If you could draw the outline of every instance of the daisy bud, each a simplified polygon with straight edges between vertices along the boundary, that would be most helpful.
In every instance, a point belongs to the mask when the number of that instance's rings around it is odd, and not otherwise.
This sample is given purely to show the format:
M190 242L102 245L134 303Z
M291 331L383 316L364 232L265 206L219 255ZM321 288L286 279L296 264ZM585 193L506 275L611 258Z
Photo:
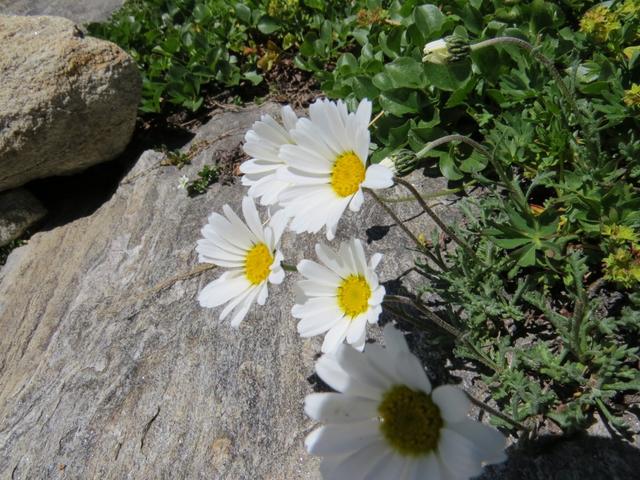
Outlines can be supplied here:
M433 41L426 44L423 50L423 62L426 62L443 65L458 62L465 59L468 55L470 51L470 47L467 40L457 35L453 35Z

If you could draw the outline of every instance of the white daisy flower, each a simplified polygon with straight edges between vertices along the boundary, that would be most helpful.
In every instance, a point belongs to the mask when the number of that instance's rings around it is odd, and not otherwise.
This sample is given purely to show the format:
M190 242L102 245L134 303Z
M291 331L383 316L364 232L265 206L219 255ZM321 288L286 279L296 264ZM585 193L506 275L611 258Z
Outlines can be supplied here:
M381 305L385 294L385 288L379 284L375 270L383 255L379 253L374 254L368 264L361 240L353 239L348 242L343 242L338 253L323 244L316 244L316 253L323 265L304 259L297 265L297 269L306 279L297 283L298 299L292 310L293 317L301 319L297 327L301 336L308 337L317 335L327 332L322 347L323 352L335 351L344 340L359 350L364 348L367 322L372 324L377 322L382 309Z
M276 171L285 165L278 155L281 145L293 143L290 131L295 127L297 116L290 106L284 106L281 110L282 125L275 120L269 115L263 115L260 120L255 122L250 130L246 133L243 148L245 152L253 158L240 164L240 171L244 174L241 181L243 185L249 187L248 194L253 197L259 199L262 205L271 205L275 204L281 191L288 186L288 182L280 180L276 177Z
M224 216L213 212L201 232L204 238L197 242L197 250L200 262L210 263L229 269L216 280L210 283L200 292L198 299L201 306L211 308L227 303L220 316L222 320L232 312L231 325L237 328L255 300L260 305L264 305L268 296L267 283L278 284L284 280L284 271L281 266L283 256L278 249L280 238L285 227L283 216L273 218L269 225L263 227L254 202L250 197L243 197L242 210L246 225L227 204L223 206Z
M290 228L297 233L307 232L316 233L325 225L328 240L334 239L338 222L348 205L352 211L358 211L363 203L362 187L376 189L390 187L393 183L391 171L382 165L373 165L366 167L370 141L368 126L371 115L371 102L365 99L361 101L355 113L349 113L345 104L341 101L318 100L309 107L309 119L301 118L290 133L295 143L281 145L279 156L287 165L286 169L279 170L279 178L292 184L279 195L279 202L293 218Z
M495 429L466 417L471 403L466 394L455 386L445 385L433 389L417 357L410 353L403 335L390 325L384 328L385 348L372 343L362 354L347 345L341 345L335 354L324 354L316 364L316 371L320 378L339 393L314 393L305 398L305 412L314 419L326 423L306 437L305 444L310 453L324 457L321 464L321 471L325 479L374 480L462 480L478 475L485 464L505 461L505 437Z

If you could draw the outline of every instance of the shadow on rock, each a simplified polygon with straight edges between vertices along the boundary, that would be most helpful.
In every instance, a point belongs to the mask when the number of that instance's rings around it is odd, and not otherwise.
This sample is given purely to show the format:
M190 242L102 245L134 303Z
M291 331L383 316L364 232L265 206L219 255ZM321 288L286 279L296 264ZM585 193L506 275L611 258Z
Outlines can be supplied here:
M476 480L622 480L637 478L640 470L640 450L624 442L603 437L581 435L572 437L543 437L533 442L529 442L525 445L515 445L507 450L508 458L504 463L485 467L484 472Z

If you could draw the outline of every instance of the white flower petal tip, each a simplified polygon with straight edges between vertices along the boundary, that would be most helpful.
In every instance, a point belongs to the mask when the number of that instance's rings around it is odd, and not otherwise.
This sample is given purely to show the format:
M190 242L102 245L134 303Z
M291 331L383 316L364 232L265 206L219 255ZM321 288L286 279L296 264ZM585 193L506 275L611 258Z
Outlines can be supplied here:
M292 217L290 228L297 233L316 233L325 227L327 239L334 239L339 220L347 207L354 211L358 211L363 201L361 187L382 188L389 186L388 175L381 170L390 171L381 166L366 166L370 141L368 126L371 115L371 102L365 99L361 101L356 111L350 113L343 101L334 102L324 99L314 102L309 109L309 119L300 119L290 133L295 143L283 145L278 155L287 168L279 171L277 180L291 184L279 196L278 203L287 209Z
M285 165L279 156L280 148L284 145L295 143L290 133L297 121L296 115L288 105L281 109L281 124L269 115L265 115L253 124L252 128L246 133L243 149L251 158L240 165L239 170L243 173L242 184L249 187L249 195L260 200L261 205L272 205L277 203L280 194L289 184L278 179L277 171Z
M367 323L376 323L381 312L381 306L384 296L384 289L378 285L378 279L375 270L367 260L362 242L356 238L343 243L337 252L321 243L316 245L316 253L321 263L303 259L298 265L298 270L305 279L295 284L300 294L292 310L293 317L300 319L298 330L301 336L307 337L326 333L322 348L323 353L333 352L345 341L360 350L364 349Z
M220 277L207 285L197 297L201 307L213 308L225 305L220 315L221 321L230 316L231 326L238 327L249 311L254 302L264 306L268 296L267 283L280 284L284 278L284 272L281 266L282 254L278 249L279 240L274 233L271 226L263 226L253 199L249 197L244 197L242 203L244 223L228 205L223 206L224 215L214 213L209 216L208 222L202 230L203 239L199 240L196 248L201 262L214 264L226 270Z
M485 465L504 461L506 439L498 430L466 417L470 402L462 390L450 385L439 386L432 391L420 362L409 352L403 335L392 326L388 324L384 330L386 348L373 344L360 353L347 345L341 344L334 353L323 355L316 364L317 374L338 393L314 393L305 398L305 413L312 418L323 423L306 438L305 445L310 454L322 456L321 471L325 479L363 478L380 480L395 479L463 480L477 476Z

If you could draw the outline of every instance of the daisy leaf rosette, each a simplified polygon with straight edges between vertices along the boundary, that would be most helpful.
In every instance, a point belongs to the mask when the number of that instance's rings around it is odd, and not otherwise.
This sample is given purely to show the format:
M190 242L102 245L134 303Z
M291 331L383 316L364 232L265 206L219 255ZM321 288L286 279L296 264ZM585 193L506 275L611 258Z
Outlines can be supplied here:
M277 202L279 194L288 186L288 182L278 179L276 173L279 168L284 168L286 164L278 157L281 145L295 143L289 132L296 126L297 116L290 106L283 106L280 115L282 124L277 122L271 115L263 115L260 120L255 122L252 127L245 135L245 142L242 150L252 158L240 164L240 171L244 174L241 181L243 186L249 186L248 195L260 200L261 205L272 205Z
M345 103L320 99L309 106L309 118L300 118L290 133L295 143L282 145L278 154L287 167L277 171L280 180L288 182L290 186L280 193L279 202L292 218L290 229L297 233L315 233L326 227L327 240L333 240L338 222L347 207L354 212L359 211L364 201L362 187L374 189L386 188L393 185L393 173L386 167L380 164L367 166L370 138L368 127L371 116L371 102L365 98L360 102L356 112L349 112Z
M217 279L207 285L199 294L198 301L202 307L213 308L226 304L220 315L221 321L231 314L231 326L238 327L254 302L264 305L268 296L268 283L279 284L284 280L284 271L281 265L283 255L278 249L286 219L281 216L273 217L267 226L263 226L252 198L245 196L242 201L242 210L245 222L227 205L222 206L224 215L213 213L208 217L208 222L201 231L203 238L196 243L200 262L214 264L227 270Z
M323 352L335 351L345 340L359 351L364 348L367 323L373 324L377 322L382 310L382 303L385 293L384 287L380 285L375 270L382 258L382 254L376 252L367 263L367 260L362 243L359 239L352 239L347 242L343 242L337 252L324 244L316 244L315 251L321 263L303 259L296 268L306 279L296 283L297 298L291 314L300 320L297 326L299 334L304 338L326 333L322 347Z
M403 335L390 324L383 329L386 348L376 344L369 344L363 353L343 344L334 354L324 354L316 364L316 371L320 378L338 393L312 393L305 398L305 411L308 416L325 424L306 436L305 445L310 454L322 456L321 471L324 479L375 480L402 479L455 480L469 479L479 474L485 464L503 462L506 458L504 451L506 439L499 431L467 417L471 402L463 391L451 384L433 388L417 357L410 353Z

